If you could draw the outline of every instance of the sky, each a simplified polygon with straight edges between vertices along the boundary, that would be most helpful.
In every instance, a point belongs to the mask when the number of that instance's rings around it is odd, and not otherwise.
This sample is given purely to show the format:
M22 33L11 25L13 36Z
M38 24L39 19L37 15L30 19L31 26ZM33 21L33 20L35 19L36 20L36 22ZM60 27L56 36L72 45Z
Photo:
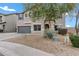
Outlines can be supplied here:
M20 3L0 3L0 14L7 14L16 13L20 13L24 11L24 5Z
M76 20L75 16L71 17L70 16L66 16L65 19L65 23L66 27L75 27L75 21L76 23L75 19Z
M75 27L76 19L75 15L76 15L75 11L76 13L79 9L79 4L76 4L76 6L74 10L73 11L72 13L71 11L71 15L66 16L65 19L65 23L66 27ZM79 22L79 21L78 20L78 22Z
M18 3L0 3L0 14L7 14L18 13L22 13L25 9L24 4ZM65 19L65 23L66 27L75 27L75 18L76 20L75 16L71 16L70 18L70 16L66 16ZM79 9L79 5L78 3L76 8Z

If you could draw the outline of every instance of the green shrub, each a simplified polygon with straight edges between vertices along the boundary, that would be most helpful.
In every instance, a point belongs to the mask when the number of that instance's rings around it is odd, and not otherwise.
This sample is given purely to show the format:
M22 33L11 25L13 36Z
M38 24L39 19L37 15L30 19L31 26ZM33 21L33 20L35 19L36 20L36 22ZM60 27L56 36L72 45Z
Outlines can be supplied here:
M51 30L45 30L44 37L46 38L49 37L47 38L52 39L53 38L53 34Z
M52 39L53 35L51 32L47 32L47 34L48 38Z
M79 36L77 35L71 35L70 38L71 42L74 47L78 47L79 49Z

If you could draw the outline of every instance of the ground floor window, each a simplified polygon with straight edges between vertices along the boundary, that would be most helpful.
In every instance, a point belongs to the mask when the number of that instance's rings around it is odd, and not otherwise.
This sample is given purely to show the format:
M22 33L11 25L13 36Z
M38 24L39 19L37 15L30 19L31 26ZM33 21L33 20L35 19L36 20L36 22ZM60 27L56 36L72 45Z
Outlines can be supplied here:
M34 31L41 31L41 25L34 25Z

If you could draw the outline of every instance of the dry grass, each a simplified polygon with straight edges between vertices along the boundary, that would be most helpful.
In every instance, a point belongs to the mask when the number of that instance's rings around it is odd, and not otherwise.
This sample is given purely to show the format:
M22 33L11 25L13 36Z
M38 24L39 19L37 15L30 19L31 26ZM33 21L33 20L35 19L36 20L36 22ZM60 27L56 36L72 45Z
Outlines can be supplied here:
M53 53L55 55L79 55L78 50L79 52L79 49L77 48L73 48L70 44L66 45L62 42L64 42L64 40L63 36L59 35L59 37L60 41L58 42L57 43L50 39L42 38L44 37L39 36L27 35L29 36L24 36L17 38L19 37L15 38L14 38L6 40L7 41L17 43L26 45L34 48L42 50L49 53Z

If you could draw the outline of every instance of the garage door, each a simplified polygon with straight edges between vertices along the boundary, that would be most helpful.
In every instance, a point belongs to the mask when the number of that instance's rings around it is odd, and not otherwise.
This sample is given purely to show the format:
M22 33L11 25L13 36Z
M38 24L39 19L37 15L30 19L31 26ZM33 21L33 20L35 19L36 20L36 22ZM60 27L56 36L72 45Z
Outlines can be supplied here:
M18 33L31 33L31 26L18 26Z

